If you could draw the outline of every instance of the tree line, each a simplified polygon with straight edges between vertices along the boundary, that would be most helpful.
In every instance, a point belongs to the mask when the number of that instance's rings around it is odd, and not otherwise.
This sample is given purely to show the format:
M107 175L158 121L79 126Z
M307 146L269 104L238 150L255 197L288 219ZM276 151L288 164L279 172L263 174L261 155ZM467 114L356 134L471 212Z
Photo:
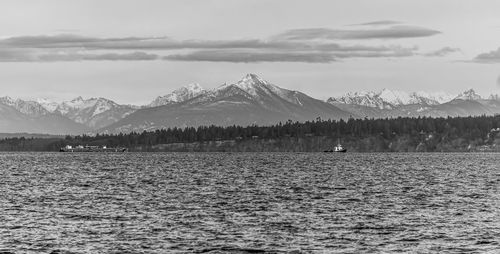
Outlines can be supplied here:
M128 133L67 136L63 138L17 138L5 138L0 140L0 151L58 151L60 147L67 145L96 145L112 147L126 147L132 150L135 146L150 147L161 144L184 143L230 140L241 142L258 139L275 139L304 138L322 136L353 142L357 140L376 137L377 139L389 141L403 136L409 139L415 145L429 135L439 138L439 142L450 141L460 139L462 143L467 142L474 142L478 145L486 145L492 142L492 131L500 127L500 116L486 116L481 116L435 118L427 117L409 118L405 117L378 119L369 119L325 120L318 118L312 121L302 122L289 121L268 126L260 126L256 125L248 126L208 126L177 128L177 127L152 131L134 132Z

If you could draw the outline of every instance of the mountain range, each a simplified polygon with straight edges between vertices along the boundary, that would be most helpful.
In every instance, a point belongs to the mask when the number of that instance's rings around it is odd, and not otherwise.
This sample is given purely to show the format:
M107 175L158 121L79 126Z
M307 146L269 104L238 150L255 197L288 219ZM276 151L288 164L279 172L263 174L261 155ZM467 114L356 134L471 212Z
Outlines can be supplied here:
M64 134L136 132L172 127L195 127L203 125L267 125L290 120L295 121L313 120L319 117L323 119L346 119L351 117L358 118L380 118L406 116L413 117L420 116L443 117L450 116L491 115L500 113L500 101L497 94L484 99L471 89L457 95L452 95L445 93L406 92L384 89L380 91L356 92L330 98L325 101L315 99L301 92L284 89L261 78L254 74L248 74L240 80L231 84L224 84L216 88L207 90L195 83L180 88L167 95L159 96L145 106L122 105L105 98L93 98L85 99L81 97L59 103L44 99L24 100L7 97L0 97L0 133L31 133Z
M333 119L348 118L350 114L329 103L315 99L297 91L293 91L281 88L266 81L253 74L249 74L235 84L225 84L217 88L209 90L201 90L197 88L197 95L183 97L174 104L169 101L162 105L140 109L123 119L98 131L100 132L111 133L150 130L171 127L182 127L208 125L219 125L223 126L234 125L241 125L245 126L255 124L259 125L274 124L286 120L303 121L310 120L320 117L326 119Z
M488 99L484 99L472 89L470 89L454 96L446 93L430 93L418 92L408 93L400 91L392 91L385 89L379 92L361 92L351 93L338 97L331 97L326 101L332 104L359 117L377 118L388 117L416 117L421 116L432 117L436 117L482 115L492 115L500 113L500 101L497 95L491 95Z

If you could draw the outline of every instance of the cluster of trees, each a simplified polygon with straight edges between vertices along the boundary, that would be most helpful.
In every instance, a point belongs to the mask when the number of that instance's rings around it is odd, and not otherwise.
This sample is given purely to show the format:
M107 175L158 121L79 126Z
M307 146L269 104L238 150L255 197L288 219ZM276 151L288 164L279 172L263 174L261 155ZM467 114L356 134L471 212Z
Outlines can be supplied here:
M105 145L111 147L126 147L132 150L136 147L149 147L161 144L203 142L210 141L233 140L240 142L258 139L272 139L303 138L325 136L334 139L340 138L352 142L363 139L376 137L377 139L389 141L403 136L413 140L415 145L421 140L422 136L432 134L439 137L441 141L459 139L465 142L473 141L480 145L482 141L486 144L492 129L500 127L500 116L475 116L477 117L433 118L426 117L410 118L362 119L334 120L323 120L319 118L313 121L302 122L294 122L290 121L270 126L229 126L225 127L215 126L208 126L164 129L154 131L134 132L126 134L98 134L94 136L87 135L69 136L62 138L43 139L39 138L6 138L0 141L0 150L7 151L55 151L66 145Z

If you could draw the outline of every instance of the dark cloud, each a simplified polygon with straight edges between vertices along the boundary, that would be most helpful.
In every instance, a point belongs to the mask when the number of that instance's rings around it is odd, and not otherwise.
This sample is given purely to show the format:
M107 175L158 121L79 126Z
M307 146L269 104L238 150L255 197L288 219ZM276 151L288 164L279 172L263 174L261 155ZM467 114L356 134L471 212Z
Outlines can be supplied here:
M267 51L262 52L235 50L204 50L181 54L176 54L165 56L163 60L182 61L199 61L222 62L248 63L253 62L295 62L318 63L326 63L333 62L339 58L364 58L387 57L406 57L414 55L414 48L407 48L396 47L392 48L376 48L376 50L369 50L365 49L361 50L351 50L351 51L340 48L340 50L332 51L303 51L297 52L289 51L285 52L281 51Z
M446 47L444 47L438 50L432 51L425 54L423 55L428 56L434 57L432 56L440 57L448 55L454 53L462 51L458 48Z
M334 57L330 54L310 52L256 52L234 51L205 50L203 51L197 51L190 53L165 56L163 59L175 61L198 61L221 62L247 63L254 62L295 62L318 63L327 63L335 61Z
M364 23L354 24L350 26L380 26L393 25L402 24L402 22L389 20L378 20L380 21L376 21Z
M310 41L320 39L342 40L349 39L389 39L422 37L431 36L441 32L421 27L407 26L392 26L381 29L347 30L339 30L323 28L315 28L290 30L266 40L255 39L239 40L176 40L166 37L138 37L106 38L88 37L69 34L56 35L26 36L13 37L0 40L0 47L27 48L75 48L91 50L107 49L150 50L200 49L289 49L300 50L309 48L314 45ZM396 22L394 21L375 21L377 22L365 23L363 25L374 24L387 24Z
M86 45L86 48L91 49L135 49L164 50L187 49L226 49L249 48L253 49L276 48L292 48L303 47L304 45L298 43L294 43L275 41L264 41L255 39L251 40L217 40L213 41L207 40L191 40L179 41L167 39L160 40L129 41L116 43L117 42L93 43Z
M25 50L13 49L4 49L0 48L0 62L18 62L33 61L35 58L33 54L33 52Z
M391 46L345 45L331 40L358 39L382 39L430 36L440 32L424 28L404 26L394 26L383 29L349 30L337 30L321 28L291 30L266 40L258 39L232 40L175 40L168 37L135 37L107 38L89 37L69 34L32 36L22 36L0 39L0 61L97 61L101 60L120 61L155 60L160 59L176 61L251 62L292 62L325 63L332 62L339 58L388 57L406 57L414 55L417 49ZM361 24L367 26L393 25L395 21L377 21ZM158 55L158 51L174 51L163 58ZM453 49L443 49L435 54L444 54ZM127 51L141 51L139 52L125 52Z
M388 57L407 57L415 55L415 52L416 48L414 48L394 47L386 50L374 51L356 51L336 52L331 53L337 58L365 58Z
M500 48L499 48L496 50L480 54L474 58L474 61L482 63L500 63Z
M141 52L132 52L134 53L116 54L118 53L94 54L89 54L73 53L65 54L67 53L53 54L46 54L38 56L38 61L82 61L86 60L95 61L100 61L104 60L111 61L120 61L118 60L127 61L154 60L159 59L158 55Z
M202 49L235 48L275 48L300 47L297 43L273 41L264 41L256 39L242 40L189 40L179 41L171 39L167 37L136 37L114 38L98 38L64 34L65 35L43 36L24 36L8 38L0 41L0 47L33 48L71 48L94 49L125 49L158 50L181 49Z
M420 27L410 26L393 26L388 28L378 29L352 30L339 30L323 28L297 29L291 30L274 37L274 38L284 40L313 40L317 39L340 40L351 40L374 39L394 39L407 38L426 37L438 34L441 32L434 30Z
M7 46L11 47L24 48L56 48L79 47L86 47L86 45L90 45L98 43L102 43L111 42L115 43L137 41L151 40L156 38L127 37L121 38L104 38L88 37L70 34L62 34L60 35L55 35L47 36L49 35L31 36L23 36L13 37L1 40L0 41L0 46L6 47Z

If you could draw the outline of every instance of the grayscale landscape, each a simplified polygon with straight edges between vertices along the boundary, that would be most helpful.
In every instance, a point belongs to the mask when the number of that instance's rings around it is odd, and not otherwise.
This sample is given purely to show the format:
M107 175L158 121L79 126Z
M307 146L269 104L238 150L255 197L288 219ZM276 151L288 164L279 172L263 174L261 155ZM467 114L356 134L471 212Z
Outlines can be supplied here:
M0 254L23 253L75 254L80 253L500 253L500 41L500 2L492 0L477 2L462 0L417 1L379 0L370 1L326 0L295 1L207 0L129 0L23 1L7 0L0 3L0 230Z

